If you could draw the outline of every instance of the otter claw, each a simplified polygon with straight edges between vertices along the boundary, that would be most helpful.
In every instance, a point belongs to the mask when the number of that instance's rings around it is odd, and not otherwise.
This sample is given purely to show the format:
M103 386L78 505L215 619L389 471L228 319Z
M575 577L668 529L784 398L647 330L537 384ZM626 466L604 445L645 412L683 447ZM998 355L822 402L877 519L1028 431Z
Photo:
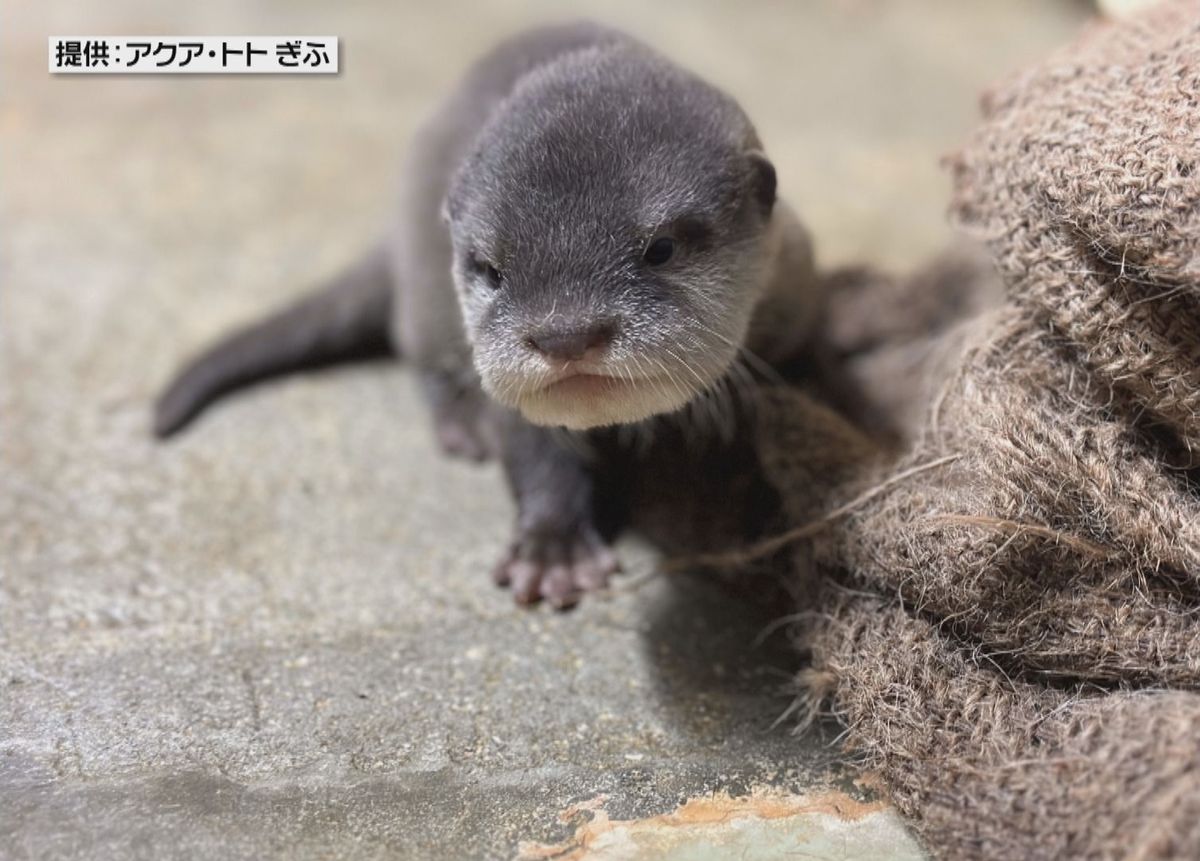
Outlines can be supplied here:
M545 534L527 533L514 542L507 556L493 571L493 580L502 587L510 587L517 604L528 605L544 600L557 609L566 609L577 604L585 593L602 589L607 586L609 577L620 568L616 556L591 529L572 534Z

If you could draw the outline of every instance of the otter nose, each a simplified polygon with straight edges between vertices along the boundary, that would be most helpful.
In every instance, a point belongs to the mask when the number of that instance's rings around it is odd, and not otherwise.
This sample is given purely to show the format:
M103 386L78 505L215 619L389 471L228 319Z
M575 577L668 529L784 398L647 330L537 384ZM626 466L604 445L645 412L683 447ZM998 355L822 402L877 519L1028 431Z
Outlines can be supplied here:
M530 333L524 339L525 345L551 359L562 361L569 361L581 359L587 355L602 352L611 342L615 334L615 328L610 322L579 324L545 326Z

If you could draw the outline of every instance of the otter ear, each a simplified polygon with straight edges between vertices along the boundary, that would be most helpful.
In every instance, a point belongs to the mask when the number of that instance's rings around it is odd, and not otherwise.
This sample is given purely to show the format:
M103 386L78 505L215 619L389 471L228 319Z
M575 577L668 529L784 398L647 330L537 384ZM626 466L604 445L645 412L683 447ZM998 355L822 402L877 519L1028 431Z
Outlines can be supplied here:
M759 206L764 218L770 217L776 199L777 181L775 168L762 151L758 150L749 150L746 155L750 163L754 199Z

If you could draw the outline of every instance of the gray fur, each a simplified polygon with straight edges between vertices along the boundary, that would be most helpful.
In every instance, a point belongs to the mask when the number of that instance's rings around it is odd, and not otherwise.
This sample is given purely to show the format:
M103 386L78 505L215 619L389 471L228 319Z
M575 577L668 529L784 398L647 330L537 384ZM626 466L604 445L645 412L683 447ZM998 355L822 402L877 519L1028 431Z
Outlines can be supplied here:
M676 411L719 390L747 348L770 362L792 357L807 339L819 306L807 236L788 210L775 202L775 174L748 119L732 99L624 34L590 23L536 29L507 40L479 62L417 135L406 162L397 221L377 255L387 276L365 293L361 276L327 290L319 307L340 307L341 328L364 339L388 331L394 349L415 365L428 394L443 449L474 458L500 453L520 509L517 542L496 575L525 601L545 597L561 605L602 584L615 565L592 525L589 466L584 455L557 440L549 427L588 428L633 423ZM183 424L214 396L246 379L285 370L287 365L337 359L350 344L320 335L335 321L293 310L226 339L185 371L160 402L157 427L164 436ZM665 236L675 243L671 259L653 266L643 256L652 242ZM253 374L240 365L252 343Z
M452 269L477 369L488 394L537 423L583 428L636 421L681 407L715 382L733 361L763 286L763 243L774 195L774 174L757 154L758 142L751 125L732 100L635 42L619 40L564 54L523 77L491 117L451 181L446 207L454 256ZM555 397L543 388L561 369L524 343L529 334L547 325L570 329L604 318L616 331L606 355L584 365L588 372L608 374L624 381L621 397L579 399ZM666 266L648 267L640 257L652 238L673 233L678 249ZM502 286L495 290L471 262L481 257L504 274Z

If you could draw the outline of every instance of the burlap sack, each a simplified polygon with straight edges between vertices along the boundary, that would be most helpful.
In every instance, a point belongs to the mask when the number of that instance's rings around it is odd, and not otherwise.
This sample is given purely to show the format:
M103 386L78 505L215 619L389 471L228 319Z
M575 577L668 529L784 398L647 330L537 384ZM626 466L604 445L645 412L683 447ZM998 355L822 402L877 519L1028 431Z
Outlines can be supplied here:
M920 402L909 444L898 460L854 437L853 468L843 448L831 477L816 468L845 435L827 409L794 390L763 391L759 427L762 462L820 575L799 636L813 663L802 679L811 707L826 705L847 724L848 745L879 771L936 856L951 858L1200 858L1200 578L1200 502L1194 469L1200 438L1200 2L1169 3L1133 23L1095 28L1078 44L987 98L985 123L954 162L956 219L988 245L1007 294L1001 308L931 336L904 333L871 348L915 355L906 392ZM859 371L895 375L896 363L867 363Z

